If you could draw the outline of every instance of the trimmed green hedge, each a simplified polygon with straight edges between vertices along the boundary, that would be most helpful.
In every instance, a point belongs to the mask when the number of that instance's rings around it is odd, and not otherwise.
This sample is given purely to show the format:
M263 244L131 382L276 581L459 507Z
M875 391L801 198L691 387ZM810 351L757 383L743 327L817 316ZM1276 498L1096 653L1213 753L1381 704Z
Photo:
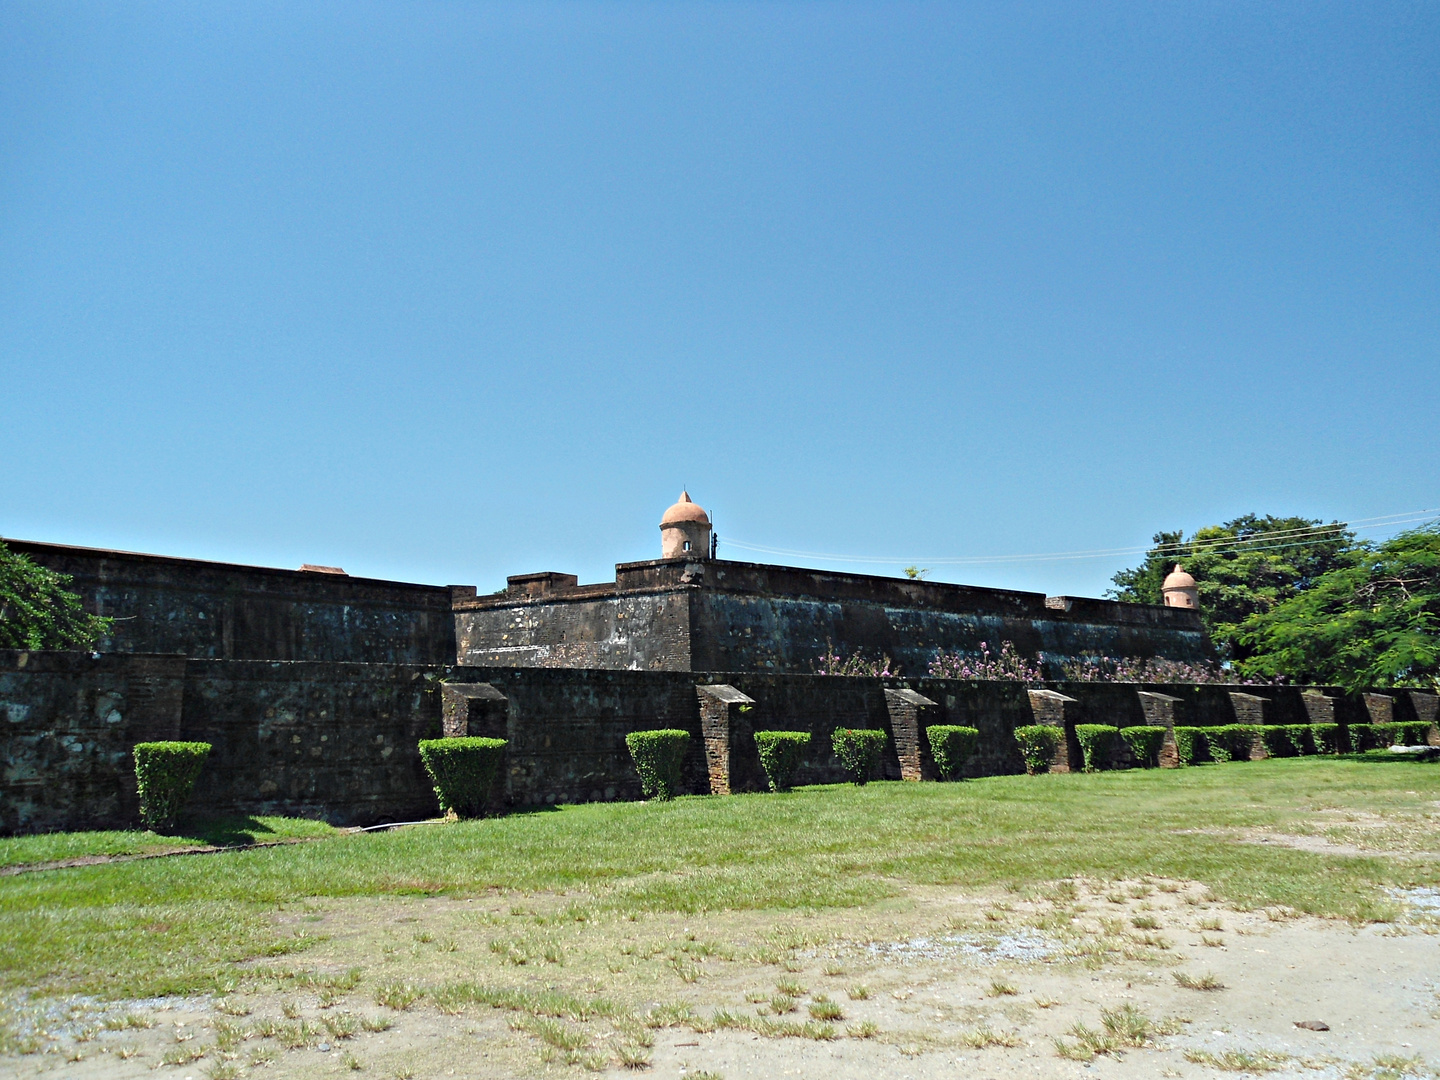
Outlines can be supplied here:
M1087 724L1078 724L1074 729L1083 754L1084 771L1091 772L1109 766L1119 728L1109 725Z
M1343 733L1339 723L1318 723L1310 725L1310 731L1316 754L1335 754L1342 751L1342 739Z
M1176 726L1174 730L1177 747L1177 756L1181 765L1193 765L1208 758L1208 746L1205 736L1205 729L1191 726Z
M1370 724L1349 724L1350 749L1355 752L1387 748L1393 745L1417 745L1426 743L1430 725L1424 722L1411 721Z
M641 780L642 791L646 798L661 800L672 800L681 789L681 769L689 739L688 733L677 728L630 732L625 738Z
M1316 752L1310 725L1287 725L1283 727L1287 741L1293 753L1298 756L1309 755Z
M1353 752L1361 752L1376 749L1386 748L1394 744L1398 725L1381 723L1375 724L1365 723L1349 725L1350 744L1349 749Z
M1411 721L1395 724L1399 730L1396 741L1396 745L1426 745L1431 725L1427 722L1421 721Z
M882 729L852 729L838 728L832 734L832 747L854 784L863 785L868 781L886 744L888 736Z
M927 737L937 769L942 778L948 780L957 780L969 759L974 756L978 746L979 730L973 727L950 725L934 725L926 728Z
M1260 731L1259 725L1231 724L1212 727L1205 729L1206 739L1211 758L1217 762L1240 761L1249 761L1255 737Z
M1027 772L1032 775L1047 772L1058 748L1060 739L1063 734L1060 729L1049 725L1030 725L1014 728L1014 735L1025 763Z
M158 741L135 744L133 752L141 818L149 829L160 832L173 828L180 810L192 792L205 760L212 748L211 744L203 742Z
M442 813L464 818L482 817L489 806L497 780L501 772L507 740L477 737L451 737L419 741L418 746L421 760L432 782Z
M755 731L754 737L760 759L772 791L779 792L790 790L793 776L802 760L811 738L810 732L801 731Z
M1261 730L1261 737L1267 753L1271 757L1285 757L1292 756L1297 752L1292 744L1287 727L1279 725L1262 725Z
M1162 726L1136 725L1119 729L1119 734L1128 746L1136 762L1142 767L1159 767L1159 755L1163 745L1166 729Z

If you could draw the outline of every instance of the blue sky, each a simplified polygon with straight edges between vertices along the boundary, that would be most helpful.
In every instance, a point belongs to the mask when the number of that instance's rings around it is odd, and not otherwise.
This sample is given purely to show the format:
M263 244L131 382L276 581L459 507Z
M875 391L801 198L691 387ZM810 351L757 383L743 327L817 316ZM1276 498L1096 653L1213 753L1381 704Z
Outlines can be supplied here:
M849 4L75 4L11 2L0 22L0 535L272 565L337 564L356 574L497 588L506 574L555 569L603 581L615 562L659 555L658 519L683 485L715 515L723 556L781 562L726 542L897 560L848 568L894 574L909 560L1141 547L1158 528L1192 528L1250 511L1361 519L1440 505L1435 433L1440 369L1440 4ZM1095 595L1129 557L937 568L936 579Z

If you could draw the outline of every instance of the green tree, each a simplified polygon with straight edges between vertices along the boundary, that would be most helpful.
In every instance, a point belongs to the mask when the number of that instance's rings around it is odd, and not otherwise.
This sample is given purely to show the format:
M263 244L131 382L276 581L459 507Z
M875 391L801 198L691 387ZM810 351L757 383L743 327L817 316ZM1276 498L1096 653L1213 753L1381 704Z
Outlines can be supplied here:
M1248 514L1223 524L1201 528L1186 539L1181 531L1157 533L1142 565L1116 573L1107 595L1123 601L1162 604L1161 586L1165 577L1177 563L1195 577L1199 589L1201 616L1222 660L1242 661L1250 655L1251 647L1242 636L1241 625L1251 617L1268 611L1311 587L1324 574L1344 564L1348 555L1360 549L1353 533L1338 522L1324 524L1318 519Z
M12 552L0 541L0 648L32 649L91 649L110 628L114 620L88 613L83 609L80 597L66 589L73 578L38 565L27 556Z
M1241 666L1247 674L1284 674L1293 680L1354 688L1369 686L1433 685L1440 681L1440 526L1432 525L1400 534L1376 547L1360 547L1342 556L1341 565L1330 570L1294 596L1245 620L1241 637L1250 654Z

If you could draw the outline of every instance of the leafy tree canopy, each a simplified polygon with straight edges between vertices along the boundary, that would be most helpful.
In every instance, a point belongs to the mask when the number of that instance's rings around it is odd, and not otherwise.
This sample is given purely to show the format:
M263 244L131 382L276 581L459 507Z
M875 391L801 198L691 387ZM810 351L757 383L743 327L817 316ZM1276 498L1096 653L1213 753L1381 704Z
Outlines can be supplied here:
M1248 514L1223 524L1201 528L1186 539L1181 531L1157 533L1142 565L1115 574L1109 596L1127 602L1162 604L1162 581L1178 562L1196 579L1200 594L1200 613L1222 660L1243 662L1253 649L1240 630L1247 618L1265 613L1306 590L1330 570L1350 565L1345 559L1362 548L1342 523L1323 524L1319 519Z
M91 649L111 627L113 620L85 612L78 596L66 588L72 579L34 563L28 556L12 552L0 541L0 648L31 649Z
M1269 609L1250 616L1241 632L1241 641L1251 655L1241 666L1248 674L1284 674L1296 681L1338 685L1353 689L1363 686L1434 685L1440 682L1440 526L1432 525L1400 534L1376 547L1363 546L1341 556L1341 565L1320 576L1310 586Z

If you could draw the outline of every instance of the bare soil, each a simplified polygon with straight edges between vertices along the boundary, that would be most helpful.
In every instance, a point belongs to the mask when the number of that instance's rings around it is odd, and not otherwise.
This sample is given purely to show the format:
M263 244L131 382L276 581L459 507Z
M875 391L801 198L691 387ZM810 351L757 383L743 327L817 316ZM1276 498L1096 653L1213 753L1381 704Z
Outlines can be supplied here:
M0 1076L73 1078L174 1077L515 1077L631 1074L668 1078L739 1077L1185 1077L1271 1073L1334 1078L1436 1076L1440 1049L1440 897L1396 896L1396 922L1363 926L1299 917L1281 909L1240 913L1217 902L1202 885L1153 879L1117 882L1066 881L1024 894L914 888L883 906L790 914L735 912L662 916L591 909L585 896L496 894L476 899L383 899L298 904L283 916L319 940L302 954L246 965L229 996L140 1002L10 1002L25 1051L0 1058ZM1329 1031L1298 1029L1298 1021L1323 1021ZM445 995L457 983L473 990Z

